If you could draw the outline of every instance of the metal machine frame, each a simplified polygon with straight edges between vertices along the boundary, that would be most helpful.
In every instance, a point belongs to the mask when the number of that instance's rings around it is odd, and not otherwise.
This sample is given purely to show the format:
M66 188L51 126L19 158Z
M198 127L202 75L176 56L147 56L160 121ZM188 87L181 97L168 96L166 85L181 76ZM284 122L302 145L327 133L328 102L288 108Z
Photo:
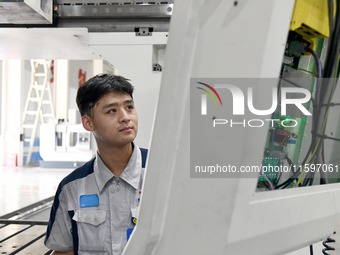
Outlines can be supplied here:
M125 250L124 255L133 254L242 254L263 255L281 254L304 247L330 236L338 227L340 211L340 184L334 184L260 193L256 193L257 175L250 178L190 178L190 133L189 92L190 78L218 78L225 77L274 78L279 76L294 1L267 0L249 1L188 1L177 1L170 25L169 39L155 126L153 134L139 220L136 228ZM247 133L239 130L227 132L221 141L215 140L214 152L222 151L225 157L237 165L261 163L267 128ZM202 154L208 161L222 155ZM213 149L210 143L206 143L207 150ZM260 92L270 88L254 88Z

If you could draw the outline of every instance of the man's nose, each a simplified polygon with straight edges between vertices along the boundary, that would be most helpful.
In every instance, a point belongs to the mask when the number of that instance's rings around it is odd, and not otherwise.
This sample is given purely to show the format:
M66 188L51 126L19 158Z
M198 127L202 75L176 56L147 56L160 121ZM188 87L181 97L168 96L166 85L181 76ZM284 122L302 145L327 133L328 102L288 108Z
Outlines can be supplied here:
M122 122L126 122L130 121L130 117L126 110L125 109L121 109L120 117L120 121Z

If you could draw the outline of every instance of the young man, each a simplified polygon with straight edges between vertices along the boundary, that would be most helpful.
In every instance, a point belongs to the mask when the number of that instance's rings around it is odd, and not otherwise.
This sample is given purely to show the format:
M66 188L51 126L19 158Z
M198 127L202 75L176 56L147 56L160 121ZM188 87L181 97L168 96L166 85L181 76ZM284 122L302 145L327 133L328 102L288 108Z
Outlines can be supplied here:
M52 208L45 241L46 246L55 251L54 254L72 255L79 254L121 254L138 216L139 204L143 180L146 151L133 143L137 133L138 125L138 119L133 100L133 86L122 76L104 74L93 77L78 89L76 101L81 114L82 124L86 130L92 132L97 144L97 155L83 166L75 170L60 182Z

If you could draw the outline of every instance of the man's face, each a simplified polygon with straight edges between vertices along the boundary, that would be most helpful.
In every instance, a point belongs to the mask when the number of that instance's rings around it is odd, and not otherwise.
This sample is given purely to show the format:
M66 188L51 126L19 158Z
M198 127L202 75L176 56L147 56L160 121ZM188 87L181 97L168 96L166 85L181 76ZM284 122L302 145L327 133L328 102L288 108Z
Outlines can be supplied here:
M91 117L87 116L82 116L83 126L94 134L98 146L113 147L119 147L124 146L132 142L136 138L138 127L138 118L132 98L127 93L120 93L112 92L103 96L92 109Z

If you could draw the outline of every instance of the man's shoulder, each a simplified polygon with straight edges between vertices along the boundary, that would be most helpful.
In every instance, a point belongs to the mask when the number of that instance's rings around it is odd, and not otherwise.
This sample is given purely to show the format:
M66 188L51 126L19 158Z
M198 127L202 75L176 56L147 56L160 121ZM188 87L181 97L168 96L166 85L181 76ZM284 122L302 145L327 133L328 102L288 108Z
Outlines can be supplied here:
M95 157L83 165L79 167L74 170L63 179L60 184L61 187L65 185L69 184L69 183L79 179L85 178L89 175L93 173L94 171L93 164L94 166Z
M148 150L149 149L139 147L140 151L141 151L142 163L142 168L145 168L147 160Z

